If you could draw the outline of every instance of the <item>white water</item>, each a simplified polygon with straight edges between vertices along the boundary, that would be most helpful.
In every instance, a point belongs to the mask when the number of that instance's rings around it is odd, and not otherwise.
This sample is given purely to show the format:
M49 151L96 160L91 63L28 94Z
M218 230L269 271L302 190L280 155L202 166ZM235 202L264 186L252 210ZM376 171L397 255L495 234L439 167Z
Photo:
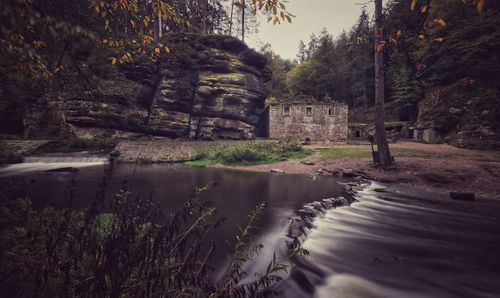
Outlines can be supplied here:
M351 205L329 210L316 219L302 246L312 254L305 261L309 266L297 265L289 280L281 287L283 297L345 297L368 298L405 297L459 298L478 297L491 298L500 296L500 258L498 254L500 245L500 218L500 202L483 199L472 202L455 201L448 197L441 197L395 186L393 188L374 183L354 196L357 201Z
M77 169L87 167L103 165L108 161L100 160L102 161L86 162L54 162L50 163L46 162L28 162L10 165L0 168L0 177L6 177L19 175L28 173L37 172L43 172L66 168L72 168Z
M5 177L37 172L41 172L52 171L62 169L69 171L76 169L87 167L102 165L109 163L109 158L105 156L90 152L84 151L86 152L68 153L56 153L39 156L26 157L23 163L16 164L0 167L0 177Z

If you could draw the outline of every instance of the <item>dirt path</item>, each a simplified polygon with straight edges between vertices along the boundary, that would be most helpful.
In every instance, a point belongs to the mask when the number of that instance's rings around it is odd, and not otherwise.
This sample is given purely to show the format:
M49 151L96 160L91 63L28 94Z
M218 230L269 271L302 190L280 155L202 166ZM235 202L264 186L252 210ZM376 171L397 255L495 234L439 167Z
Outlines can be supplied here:
M500 151L480 151L457 148L442 144L436 145L409 142L403 143L391 144L391 150L405 152L404 156L396 156L396 164L389 169L383 170L373 167L371 157L347 158L325 158L319 148L338 148L358 150L370 148L370 145L311 145L310 149L315 149L315 154L301 161L291 160L274 164L234 167L241 170L269 172L273 169L278 169L288 173L314 174L323 169L325 173L331 173L338 174L347 169L351 169L365 173L367 178L383 182L405 184L439 192L461 191L468 192L474 192L480 197L500 199Z

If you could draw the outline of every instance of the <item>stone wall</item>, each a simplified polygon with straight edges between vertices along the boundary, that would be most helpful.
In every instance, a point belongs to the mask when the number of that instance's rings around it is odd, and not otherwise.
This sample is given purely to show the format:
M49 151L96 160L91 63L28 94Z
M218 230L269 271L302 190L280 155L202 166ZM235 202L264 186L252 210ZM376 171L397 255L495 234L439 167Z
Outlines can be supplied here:
M312 141L321 141L344 142L347 140L348 128L348 107L344 104L336 102L328 104L294 104L272 105L269 110L269 137L272 139L289 139L301 141L308 139Z

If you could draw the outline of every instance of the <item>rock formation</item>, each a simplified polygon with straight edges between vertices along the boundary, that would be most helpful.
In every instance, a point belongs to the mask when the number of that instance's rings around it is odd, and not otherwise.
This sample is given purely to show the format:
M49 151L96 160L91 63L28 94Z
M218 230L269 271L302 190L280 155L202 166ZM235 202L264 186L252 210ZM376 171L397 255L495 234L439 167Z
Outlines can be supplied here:
M75 134L81 137L150 135L174 138L207 139L251 139L255 137L257 124L264 109L264 103L267 93L265 83L269 76L265 57L257 53L235 38L224 36L201 36L193 34L173 34L165 37L163 41L172 51L168 54L162 52L160 59L154 62L147 57L137 57L133 63L122 64L118 68L110 65L94 65L92 70L93 78L86 83L76 76L67 76L57 89L43 97L26 111L24 121L26 137L33 138L69 136Z

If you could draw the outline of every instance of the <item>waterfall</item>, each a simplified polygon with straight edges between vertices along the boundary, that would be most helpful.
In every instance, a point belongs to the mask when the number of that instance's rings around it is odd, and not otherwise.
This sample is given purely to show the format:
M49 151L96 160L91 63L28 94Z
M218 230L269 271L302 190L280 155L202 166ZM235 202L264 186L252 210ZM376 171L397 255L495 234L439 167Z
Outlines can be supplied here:
M34 156L32 157L28 157L24 158L24 163L109 163L109 157L97 156Z

